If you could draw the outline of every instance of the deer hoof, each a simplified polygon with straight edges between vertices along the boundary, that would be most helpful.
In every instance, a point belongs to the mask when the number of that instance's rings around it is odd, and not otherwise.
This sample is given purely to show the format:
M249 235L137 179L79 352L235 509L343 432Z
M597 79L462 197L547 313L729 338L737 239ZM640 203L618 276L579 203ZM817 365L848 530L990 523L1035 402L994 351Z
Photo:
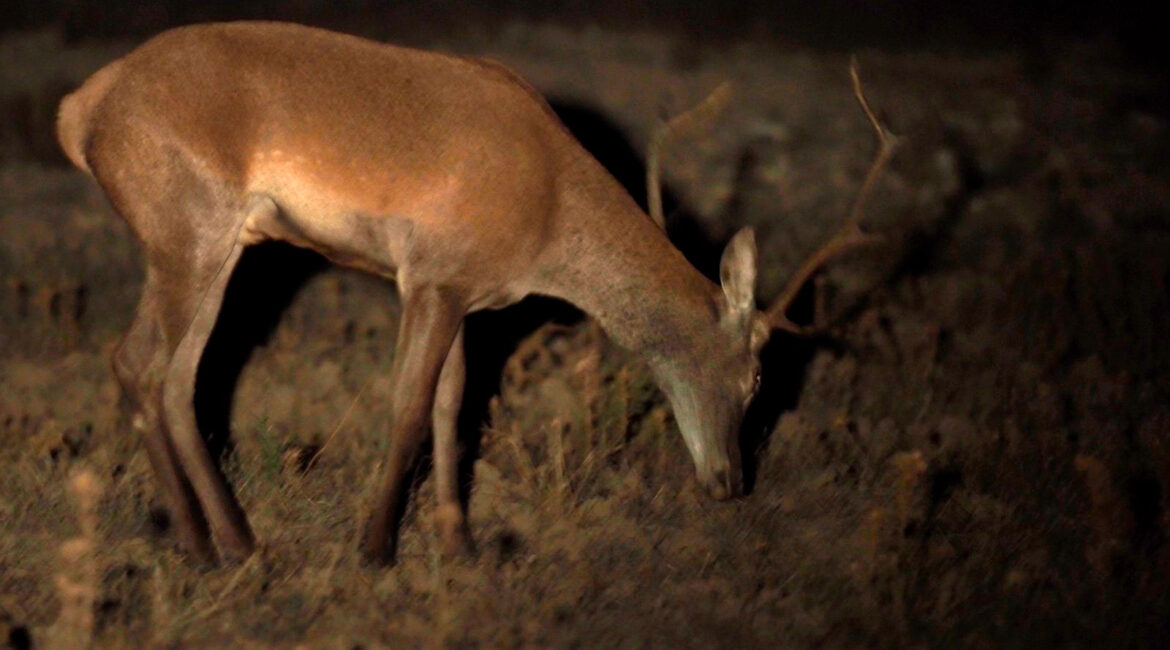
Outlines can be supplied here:
M439 542L441 556L446 559L473 556L475 551L469 528L461 507L457 504L439 504L436 509L434 516L434 523Z

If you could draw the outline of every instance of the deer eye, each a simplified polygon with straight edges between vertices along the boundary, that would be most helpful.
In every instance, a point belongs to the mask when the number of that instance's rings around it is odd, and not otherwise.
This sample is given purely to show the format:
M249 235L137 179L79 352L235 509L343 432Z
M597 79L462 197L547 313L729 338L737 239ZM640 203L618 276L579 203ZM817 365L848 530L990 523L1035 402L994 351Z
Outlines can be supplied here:
M760 387L761 381L761 371L758 367L753 371L752 390L753 395L757 393Z

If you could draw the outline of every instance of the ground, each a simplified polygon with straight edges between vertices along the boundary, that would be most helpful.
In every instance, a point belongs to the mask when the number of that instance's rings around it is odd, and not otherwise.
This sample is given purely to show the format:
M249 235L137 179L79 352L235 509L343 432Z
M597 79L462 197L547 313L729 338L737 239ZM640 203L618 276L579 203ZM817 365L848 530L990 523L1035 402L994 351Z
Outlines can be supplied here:
M470 520L478 551L469 561L441 561L430 523L433 500L424 462L405 521L399 563L386 571L363 567L357 553L360 524L383 456L397 305L392 286L275 246L245 258L200 377L201 420L262 543L242 565L200 566L176 551L141 443L128 427L108 359L137 299L142 264L128 231L87 177L64 166L51 138L53 106L60 95L134 41L64 42L55 28L0 37L0 202L0 630L16 648L92 641L103 646L512 647L1156 647L1169 609L1170 351L1162 332L1170 312L1170 237L1167 112L1163 85L1135 67L1113 41L1054 41L1044 53L864 49L856 52L870 100L904 144L868 206L864 226L883 240L832 265L794 309L797 316L819 312L828 329L811 339L777 334L765 351L764 387L743 431L752 491L732 503L710 503L699 488L666 403L641 364L570 309L538 301L468 324ZM849 87L848 52L794 46L766 38L704 43L661 32L517 22L445 37L405 36L414 45L494 57L515 68L550 98L570 128L640 198L645 145L658 119L691 106L722 81L733 82L733 100L712 123L669 144L663 158L671 236L703 272L714 273L720 247L740 226L755 226L761 249L760 295L766 300L843 219L876 145Z

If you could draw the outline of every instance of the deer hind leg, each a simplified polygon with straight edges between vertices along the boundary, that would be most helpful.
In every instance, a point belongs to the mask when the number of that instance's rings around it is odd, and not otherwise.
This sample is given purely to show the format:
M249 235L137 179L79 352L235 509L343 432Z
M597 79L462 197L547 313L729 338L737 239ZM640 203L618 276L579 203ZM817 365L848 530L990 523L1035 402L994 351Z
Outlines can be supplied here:
M213 561L214 553L206 519L188 479L182 469L163 424L160 411L162 378L167 356L157 317L159 284L154 273L148 273L134 320L115 351L113 367L129 406L132 427L145 438L146 450L170 514L179 548L202 561Z
M230 248L226 255L212 247L195 252L196 270L168 286L160 315L166 340L174 346L165 371L162 394L163 416L177 456L190 481L206 516L221 556L230 561L241 560L253 551L254 540L244 513L217 467L197 426L194 405L195 381L200 360L215 324L231 274L244 248L244 243L229 240Z
M448 557L472 554L474 550L465 512L459 495L458 472L458 418L463 396L466 373L463 343L463 330L461 326L444 363L439 377L432 414L433 444L433 457L437 503L434 520L442 555Z
M441 289L429 287L403 292L404 309L398 337L392 371L395 392L391 402L392 425L389 455L386 462L384 481L376 497L363 549L366 560L376 564L391 564L394 560L397 541L398 516L404 493L406 475L427 432L428 418L432 413L439 376L461 325L463 310L461 303L449 293Z
M142 120L110 118L91 144L88 161L95 177L118 212L125 218L139 240L147 268L144 298L118 361L140 394L140 409L146 416L155 413L155 423L143 417L148 432L147 443L154 466L195 552L206 545L201 538L204 520L222 557L233 559L250 553L254 541L242 511L219 472L197 428L194 409L194 386L197 367L221 306L225 288L244 247L240 237L252 235L249 226L276 215L277 207L269 197L247 195L223 179L233 177L223 161L197 155L193 149L166 143L142 131ZM152 348L150 355L139 355L139 349ZM191 502L192 491L199 508Z

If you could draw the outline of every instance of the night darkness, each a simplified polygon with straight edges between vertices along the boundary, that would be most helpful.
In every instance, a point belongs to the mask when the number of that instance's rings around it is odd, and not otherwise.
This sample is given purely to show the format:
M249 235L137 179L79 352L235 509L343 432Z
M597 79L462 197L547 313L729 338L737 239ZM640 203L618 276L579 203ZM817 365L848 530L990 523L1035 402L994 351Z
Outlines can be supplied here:
M456 1L75 2L10 0L0 6L0 642L15 648L185 646L336 647L1161 647L1170 606L1170 290L1170 110L1163 31L1142 5L988 2L784 2ZM334 266L316 253L273 242L248 249L236 269L198 373L194 403L199 427L259 541L244 561L218 562L180 550L181 522L168 507L111 363L143 289L144 254L96 182L69 165L54 136L58 103L92 73L164 29L197 22L255 19L293 21L411 47L494 58L533 84L578 141L644 206L649 141L661 121L693 107L724 80L733 84L728 106L660 150L668 236L695 268L718 283L721 252L739 228L753 226L759 248L758 303L766 308L796 270L844 221L878 144L849 84L849 62L856 56L868 101L901 144L864 207L862 227L880 239L829 262L799 294L788 315L814 333L775 332L761 353L762 385L739 433L747 495L725 503L706 498L669 406L642 358L620 348L577 308L541 296L466 319L467 382L459 417L459 488L475 550L465 557L445 557L436 530L436 471L426 451L412 469L395 566L367 567L358 551L387 452L395 383L390 376L403 308L391 282ZM366 121L330 96L340 122Z

